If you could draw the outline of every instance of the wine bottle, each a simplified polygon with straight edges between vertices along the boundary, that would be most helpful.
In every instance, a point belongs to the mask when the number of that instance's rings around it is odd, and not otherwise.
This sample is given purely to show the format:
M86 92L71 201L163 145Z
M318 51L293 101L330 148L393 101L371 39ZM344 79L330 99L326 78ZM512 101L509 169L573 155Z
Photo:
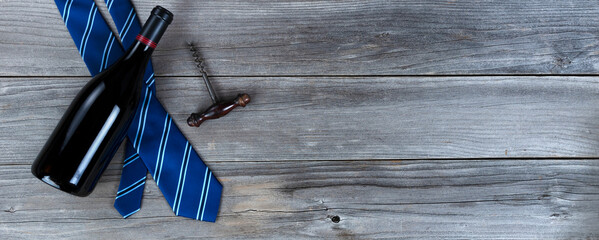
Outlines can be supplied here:
M50 185L66 192L79 196L85 196L89 195L125 137L127 129L132 121L140 102L142 82L146 67L153 51L166 29L173 19L173 15L166 9L156 5L133 44L121 58L106 70L98 74L87 83L74 99L35 161L32 166L33 175Z

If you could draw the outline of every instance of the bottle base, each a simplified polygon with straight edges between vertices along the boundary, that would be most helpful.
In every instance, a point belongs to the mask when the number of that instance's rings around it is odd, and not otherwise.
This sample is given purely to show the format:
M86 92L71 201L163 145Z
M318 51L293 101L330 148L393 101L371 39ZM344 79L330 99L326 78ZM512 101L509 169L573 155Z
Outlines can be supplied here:
M63 186L60 184L52 180L50 176L39 176L35 174L33 175L43 182L52 187L75 196L81 197L85 197L89 195L91 193L89 192L77 192L72 190L74 189L67 187Z

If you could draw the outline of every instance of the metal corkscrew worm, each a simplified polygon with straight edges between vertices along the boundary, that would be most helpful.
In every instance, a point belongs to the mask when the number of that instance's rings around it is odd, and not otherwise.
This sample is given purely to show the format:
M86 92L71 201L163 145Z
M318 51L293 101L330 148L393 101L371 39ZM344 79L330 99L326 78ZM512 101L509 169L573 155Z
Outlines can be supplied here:
M239 106L244 107L250 102L250 97L247 93L239 94L234 100L230 101L220 102L209 80L206 72L203 65L204 62L195 46L192 42L188 42L189 49L192 53L196 66L199 70L201 74L213 104L209 107L203 112L199 113L192 113L187 120L189 126L199 127L201 123L207 120L220 118L220 117L224 116L230 112L235 108Z

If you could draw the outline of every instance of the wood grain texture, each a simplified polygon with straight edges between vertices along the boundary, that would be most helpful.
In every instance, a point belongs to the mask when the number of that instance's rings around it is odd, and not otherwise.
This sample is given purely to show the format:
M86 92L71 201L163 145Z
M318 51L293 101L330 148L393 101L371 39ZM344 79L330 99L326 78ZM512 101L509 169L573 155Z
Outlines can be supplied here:
M155 67L159 75L182 76L198 75L186 46L187 40L196 42L205 59L209 74L221 76L330 75L476 74L570 74L595 73L599 71L598 58L599 6L593 1L547 1L543 0L525 1L414 1L410 0L390 1L384 0L362 1L304 1L286 0L282 1L254 0L163 1L137 0L133 2L144 21L153 6L161 3L175 14L175 19L154 55ZM52 0L0 1L0 76L88 76L87 72Z
M197 150L207 159L217 161L327 160L394 159L543 157L599 157L599 120L599 79L591 77L419 77L294 78L284 77L260 78L213 78L213 85L225 100L245 91L253 97L252 102L244 108L237 109L222 119L206 122L199 128L188 127L185 122L189 114L207 108L211 102L200 78L159 78L157 80L158 97ZM75 95L88 79L84 78L13 78L0 81L0 133L0 151L4 153L5 162L16 162L35 157Z
M132 1L143 21L154 5L161 4L176 15L154 56L159 99L224 186L222 205L216 224L175 217L153 181L148 181L142 211L123 221L112 206L122 167L122 147L94 192L87 198L74 197L47 186L32 176L29 167L74 96L90 77L52 1L32 0L0 2L0 203L0 239L292 239L315 238L352 239L396 238L427 239L599 239L599 77L555 75L591 75L599 72L599 5L594 1L513 1L452 1L374 0L370 1L282 0ZM197 43L218 94L223 100L247 91L253 102L221 119L203 123L199 129L185 126L187 114L205 109L211 103L187 47L188 40Z
M175 217L153 181L148 181L141 211L124 221L112 207L122 165L113 162L93 194L86 198L74 197L56 190L33 178L29 171L29 164L0 164L0 235L7 239L189 239L203 237L237 239L291 239L315 238L354 239L395 238L433 239L442 238L527 239L599 239L599 160L551 160L419 161L303 161L281 162L208 162L209 165L224 185L222 205L216 224ZM335 215L341 220L337 223L330 221Z

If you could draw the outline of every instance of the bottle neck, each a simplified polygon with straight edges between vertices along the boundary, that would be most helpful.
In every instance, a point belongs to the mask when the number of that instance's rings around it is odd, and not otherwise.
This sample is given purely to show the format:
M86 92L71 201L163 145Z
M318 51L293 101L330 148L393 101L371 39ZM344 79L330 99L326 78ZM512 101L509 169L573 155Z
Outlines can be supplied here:
M150 58L154 50L155 44L154 42L154 47L150 46L150 44L142 42L143 41L137 40L133 43L133 44L131 48L129 50L125 55L125 57L126 61L130 61L139 62L143 64L147 64L146 63Z
M157 43L146 37L141 34L139 34L136 36L136 40L141 43L152 49L155 49L157 45Z
M169 23L159 16L154 14L152 14L145 23L139 34L137 35L136 40L149 47L154 49L160 40L169 24Z
M143 26L134 43L127 54L126 60L127 59L135 60L145 64L149 60L150 56L160 40L169 24L172 22L172 13L165 9L157 5L152 11L152 13Z

